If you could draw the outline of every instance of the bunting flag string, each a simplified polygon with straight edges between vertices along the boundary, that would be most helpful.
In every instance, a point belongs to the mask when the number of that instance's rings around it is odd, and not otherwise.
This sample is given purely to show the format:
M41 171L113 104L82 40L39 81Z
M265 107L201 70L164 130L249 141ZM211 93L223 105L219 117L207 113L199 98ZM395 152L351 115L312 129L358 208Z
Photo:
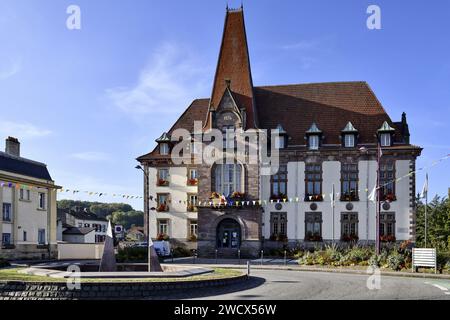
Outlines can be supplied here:
M187 200L179 200L178 204L185 204L189 206L212 206L219 207L234 206L238 207L243 206L258 206L276 203L299 203L302 197L299 194L294 197L282 197L278 199L260 199L256 200L236 199L228 199L223 196L216 199L209 199L205 201L197 200L193 201ZM100 198L110 196L117 198L128 199L144 199L143 196L115 193L109 193L94 191L89 191L74 189L67 189L63 188L58 190L59 193L76 194L82 193L89 196L94 196ZM450 154L434 161L428 166L422 167L398 178L388 181L378 187L381 188L388 185L393 182L398 182L415 174L421 171L428 170L446 160L450 159ZM303 198L308 201L332 202L341 195L338 191L333 198L333 193L331 193L327 196L326 194L318 195L309 195L303 194ZM40 189L39 187L33 186L26 184L0 180L0 187L4 187L29 190ZM376 185L368 197L367 201L373 201L376 188ZM150 194L148 200L158 202L158 197ZM363 190L367 193L369 193L370 189L364 188L366 189L357 189L358 193ZM168 198L167 202L172 203L172 201Z

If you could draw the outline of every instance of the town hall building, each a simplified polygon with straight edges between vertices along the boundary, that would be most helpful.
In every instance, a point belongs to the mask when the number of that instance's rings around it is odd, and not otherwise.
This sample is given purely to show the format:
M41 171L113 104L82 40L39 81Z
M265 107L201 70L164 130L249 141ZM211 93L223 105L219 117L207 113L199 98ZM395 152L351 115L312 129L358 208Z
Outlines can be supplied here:
M376 221L377 203L371 200L379 169L380 200L379 225L380 240L387 242L415 239L415 174L415 161L423 149L411 144L406 114L402 114L399 121L392 120L367 83L362 81L264 86L253 85L243 11L242 7L238 9L227 9L219 57L210 99L195 99L169 130L156 139L157 144L153 151L138 158L144 170L144 209L151 219L145 218L145 230L152 238L169 239L174 243L185 243L190 248L197 248L200 256L236 256L238 251L244 256L258 256L261 249L334 242L374 243L376 237ZM176 145L172 138L173 131L183 128L194 134L194 121L201 121L203 135L216 128L226 134L223 143L226 154L235 152L235 140L227 138L227 131L236 130L270 136L271 131L279 134L275 142L267 138L268 144L277 148L279 165L273 175L262 174L262 167L266 165L259 157L256 162L242 161L242 157L232 162L181 164L174 162L171 154ZM249 142L247 148L261 150L261 142Z

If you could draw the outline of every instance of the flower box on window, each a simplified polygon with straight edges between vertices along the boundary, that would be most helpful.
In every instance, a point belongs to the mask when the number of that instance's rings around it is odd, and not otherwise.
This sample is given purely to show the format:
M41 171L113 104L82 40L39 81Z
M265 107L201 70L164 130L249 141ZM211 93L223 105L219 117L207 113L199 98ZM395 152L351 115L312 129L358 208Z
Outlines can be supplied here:
M359 238L356 234L352 234L350 235L344 234L343 236L342 234L341 241L346 242L356 242L360 239Z
M388 194L382 195L381 197L381 201L385 201L392 202L397 200L395 194L390 193Z
M167 204L163 203L162 203L160 204L159 204L156 210L159 212L165 212L169 211L169 208Z
M212 200L213 205L225 205L226 201L226 197L216 192L212 192L211 197L210 195L210 200Z
M245 198L245 193L234 191L236 192L233 192L229 198L232 200L238 201L246 199Z
M166 234L158 234L156 240L159 241L167 241L171 238Z
M187 181L187 185L190 186L197 186L198 184L198 179L194 178L195 179L188 179Z
M192 204L189 204L187 207L187 211L190 212L196 212L198 211L196 206Z
M281 200L279 201L283 201L283 199L287 199L287 196L285 194L281 193L277 194L275 194L271 195L270 200L276 201Z
M379 237L382 242L394 242L396 241L396 237L393 235L383 235Z
M198 241L197 240L197 235L193 234L191 236L190 234L189 241L194 242Z
M355 201L359 201L358 195L356 193L352 192L350 193L348 193L342 194L340 200L343 201L350 201L348 202Z
M320 193L320 195L306 195L305 197L305 201L309 202L312 201L323 201L323 197Z
M167 186L169 185L169 181L164 179L158 179L157 184L157 186Z
M321 235L317 233L313 234L312 233L308 233L305 237L305 241L319 242L322 241L322 237Z

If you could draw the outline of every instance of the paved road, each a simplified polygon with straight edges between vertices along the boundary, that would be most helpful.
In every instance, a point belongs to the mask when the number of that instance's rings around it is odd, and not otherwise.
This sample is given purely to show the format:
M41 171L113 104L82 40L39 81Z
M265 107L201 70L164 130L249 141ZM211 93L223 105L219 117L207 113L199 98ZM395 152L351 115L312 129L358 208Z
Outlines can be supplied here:
M297 271L275 270L252 270L252 279L243 284L225 288L196 290L188 293L176 294L168 298L181 299L185 298L202 299L244 300L259 299L263 300L268 299L288 300L305 299L345 299L349 300L370 299L403 299L441 299L450 300L450 280L381 276L381 290L368 290L367 285L368 275L362 275Z

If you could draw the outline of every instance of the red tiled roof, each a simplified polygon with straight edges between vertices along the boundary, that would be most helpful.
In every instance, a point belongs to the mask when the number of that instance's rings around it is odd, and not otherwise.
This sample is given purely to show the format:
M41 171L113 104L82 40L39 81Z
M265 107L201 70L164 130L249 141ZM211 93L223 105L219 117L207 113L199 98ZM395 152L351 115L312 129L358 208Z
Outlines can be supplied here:
M385 120L393 127L395 126L366 82L334 82L332 83L319 83L273 86L255 87L256 104L261 128L272 129L281 124L291 138L289 143L295 145L302 145L306 143L304 136L314 121L323 133L324 137L323 144L341 144L339 139L342 130L350 120L359 133L359 143L368 143L376 141L374 136Z
M238 101L239 107L246 108L247 128L256 128L256 123L253 88L248 49L245 27L243 9L237 10L227 10L220 52L211 97L211 105L214 109L218 107L227 86L226 80L230 80L230 90L239 97Z

